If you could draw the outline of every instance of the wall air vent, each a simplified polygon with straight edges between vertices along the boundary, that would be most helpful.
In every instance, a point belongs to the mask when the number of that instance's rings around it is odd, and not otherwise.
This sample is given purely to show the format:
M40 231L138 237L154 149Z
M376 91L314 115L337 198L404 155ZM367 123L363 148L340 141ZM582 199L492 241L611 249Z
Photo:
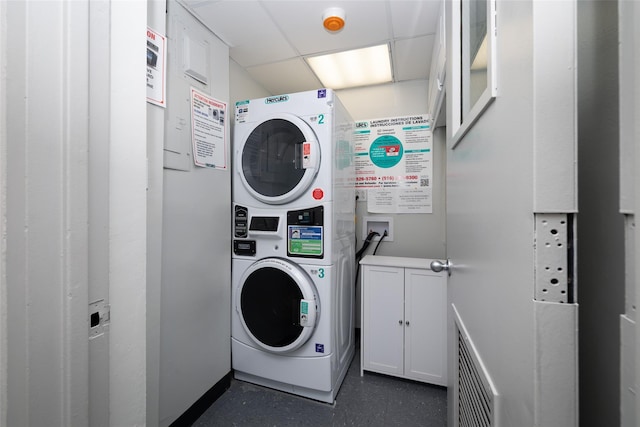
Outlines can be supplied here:
M497 416L497 407L498 395L470 339L454 306L456 321L457 339L457 358L455 392L455 401L456 412L454 425L460 427L498 427Z

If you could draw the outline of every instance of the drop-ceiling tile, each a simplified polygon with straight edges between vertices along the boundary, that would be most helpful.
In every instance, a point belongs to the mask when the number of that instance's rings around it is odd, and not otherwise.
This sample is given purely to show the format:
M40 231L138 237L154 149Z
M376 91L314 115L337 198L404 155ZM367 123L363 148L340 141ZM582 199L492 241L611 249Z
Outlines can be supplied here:
M392 52L393 58L395 81L399 81L419 79L427 79L429 75L431 64L431 54L435 37L436 36L430 35L409 39L399 40L394 43L394 47Z
M193 9L200 19L208 25L210 29L230 47L230 57L243 67L287 59L297 56L295 52L258 1L219 1L211 3L198 3L194 5Z
M412 0L392 0L389 2L393 29L393 37L398 38L413 37L435 33L439 15L439 11L442 0L424 0L420 1Z
M251 76L255 80L271 93L275 94L291 93L321 88L322 84L302 59L295 59L286 61L252 67L248 67L247 71Z
M390 36L389 21L387 17L387 8L386 1L282 1L270 0L263 3L271 16L278 24L288 40L301 55L307 55L352 49L386 42ZM322 24L323 12L329 7L342 7L346 13L344 29L336 33L330 33L325 30Z

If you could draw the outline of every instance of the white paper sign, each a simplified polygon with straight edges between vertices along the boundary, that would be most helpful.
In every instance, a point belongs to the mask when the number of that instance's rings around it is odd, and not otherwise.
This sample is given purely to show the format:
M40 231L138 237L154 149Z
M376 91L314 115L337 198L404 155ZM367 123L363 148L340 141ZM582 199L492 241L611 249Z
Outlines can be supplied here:
M147 102L166 108L166 38L153 30L147 27Z
M223 169L227 169L227 145L225 128L226 124L226 103L216 100L192 87L191 90L192 141L193 145L193 158L196 166Z
M368 190L367 207L368 212L375 213L432 213L432 188L417 189L372 189Z
M432 213L432 132L427 115L413 115L400 117L376 119L356 122L354 139L355 151L356 189L368 189L367 199L369 212L382 213Z

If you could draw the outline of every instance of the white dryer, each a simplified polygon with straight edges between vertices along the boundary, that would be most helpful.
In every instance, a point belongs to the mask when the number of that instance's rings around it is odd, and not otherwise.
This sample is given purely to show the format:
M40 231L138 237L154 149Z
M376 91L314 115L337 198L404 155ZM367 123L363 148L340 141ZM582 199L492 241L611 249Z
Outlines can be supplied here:
M270 257L256 261L247 259L234 259L232 277L232 361L235 378L332 404L354 356L354 295L352 283L353 274L345 257L339 264L327 266L298 263L286 259Z
M234 133L234 169L233 201L238 204L251 207L268 207L283 206L287 208L308 207L324 202L337 202L338 210L345 203L353 203L353 120L331 89L317 90L237 102Z

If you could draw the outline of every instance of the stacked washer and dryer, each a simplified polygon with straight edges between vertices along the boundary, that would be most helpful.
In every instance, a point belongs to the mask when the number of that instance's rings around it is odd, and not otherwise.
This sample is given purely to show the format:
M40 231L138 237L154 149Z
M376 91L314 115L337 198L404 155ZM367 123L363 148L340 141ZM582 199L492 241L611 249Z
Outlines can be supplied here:
M232 297L232 362L235 378L333 404L354 354L355 202L353 152L353 120L330 88L237 102L234 136Z

